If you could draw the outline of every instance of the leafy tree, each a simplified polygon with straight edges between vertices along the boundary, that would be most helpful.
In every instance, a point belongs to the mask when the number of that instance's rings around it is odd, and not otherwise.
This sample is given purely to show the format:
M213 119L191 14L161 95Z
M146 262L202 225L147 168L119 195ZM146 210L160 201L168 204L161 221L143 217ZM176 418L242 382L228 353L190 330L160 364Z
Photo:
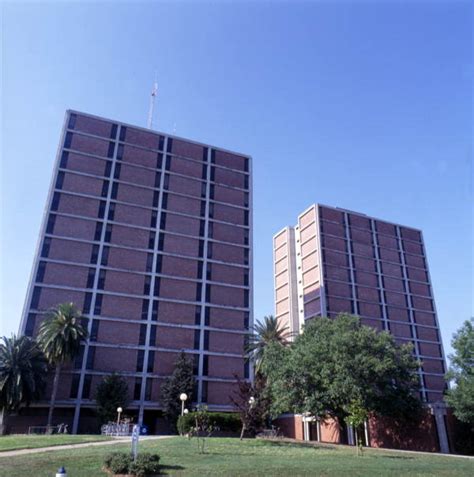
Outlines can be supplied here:
M193 363L182 351L180 355L175 363L175 367L171 376L166 379L161 388L161 403L166 417L172 426L176 426L176 422L181 412L181 407L180 394L184 393L187 394L189 403L191 402L194 388Z
M265 349L271 344L275 344L283 345L287 344L291 334L288 331L288 327L282 327L278 319L271 315L265 316L263 322L256 324L253 328L253 333L249 338L249 342L246 351L255 364L255 370L258 374L261 370Z
M239 413L242 425L240 438L242 439L245 432L254 436L265 427L266 420L269 416L270 406L270 401L266 387L265 379L260 373L255 376L254 383L242 380L237 376L235 376L238 381L238 390L233 393L230 397L231 401L237 409Z
M361 325L358 318L347 315L340 315L337 319L317 318L307 324L304 331L290 347L270 345L265 352L263 371L267 378L272 401L272 413L276 415L286 412L302 413L307 412L322 419L333 416L340 425L351 413L351 406L355 401L365 412L400 418L415 416L420 408L417 371L419 364L412 356L411 345L399 346L388 332L378 332L373 328Z
M357 451L357 455L362 455L362 447L363 441L360 434L360 427L364 424L368 417L368 413L363 404L360 400L355 400L348 405L347 412L348 414L346 418L346 423L354 428L355 434Z
M80 348L81 341L87 339L88 334L86 329L81 324L83 317L73 303L65 303L59 305L49 313L45 320L41 323L37 339L39 344L49 363L55 370L49 411L47 425L51 427L53 413L59 381L60 372L62 365L73 360L78 353Z
M97 412L99 419L102 424L115 420L118 407L126 408L129 402L128 395L128 386L126 380L119 374L114 373L111 375L104 377L97 387L95 399L96 400Z
M451 365L449 372L447 374L447 379L454 381L454 387L447 392L446 399L447 403L453 408L455 416L461 421L474 427L474 317L469 320L466 320L463 325L453 337L452 344L455 353L450 355Z
M16 411L23 405L28 406L32 401L40 399L45 387L45 378L47 374L47 362L42 352L35 341L26 336L16 337L14 334L11 338L3 337L0 346L0 434L6 433L6 423L8 414Z

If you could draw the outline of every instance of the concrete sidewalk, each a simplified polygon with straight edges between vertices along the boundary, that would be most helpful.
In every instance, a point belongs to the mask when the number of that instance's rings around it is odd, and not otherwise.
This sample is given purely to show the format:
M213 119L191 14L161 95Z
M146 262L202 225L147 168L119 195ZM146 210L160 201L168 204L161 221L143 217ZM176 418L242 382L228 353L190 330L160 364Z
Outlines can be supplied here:
M85 443L60 445L38 448L13 450L11 451L0 451L0 458L5 457L12 457L31 454L55 451L72 449L76 449L95 446L104 446L118 444L124 444L131 443L131 437L116 437L109 441L101 441ZM164 436L140 436L140 442L150 440L167 439L165 438L175 437L166 435Z

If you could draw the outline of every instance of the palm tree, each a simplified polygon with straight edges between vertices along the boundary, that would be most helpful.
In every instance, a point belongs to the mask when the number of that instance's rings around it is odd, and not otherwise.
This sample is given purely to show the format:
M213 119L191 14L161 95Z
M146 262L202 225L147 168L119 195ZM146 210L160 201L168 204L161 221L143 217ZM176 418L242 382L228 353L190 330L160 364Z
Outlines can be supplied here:
M264 317L263 322L257 323L253 328L253 333L249 338L249 344L245 347L249 357L254 361L256 374L260 372L261 367L264 355L265 348L271 343L278 343L282 345L288 344L290 336L287 326L281 327L278 319L271 315L269 315Z
M38 342L46 357L50 365L55 368L55 372L52 391L47 425L51 427L53 413L59 381L60 372L62 365L73 360L80 350L81 341L87 339L88 335L87 330L83 327L81 322L83 318L80 312L72 302L59 305L51 311L45 320L41 323L37 337Z
M11 338L3 337L0 345L0 435L6 432L6 422L8 414L18 410L22 404L28 406L31 402L40 398L45 386L45 379L47 375L47 360L35 341L26 336L17 337L14 334Z

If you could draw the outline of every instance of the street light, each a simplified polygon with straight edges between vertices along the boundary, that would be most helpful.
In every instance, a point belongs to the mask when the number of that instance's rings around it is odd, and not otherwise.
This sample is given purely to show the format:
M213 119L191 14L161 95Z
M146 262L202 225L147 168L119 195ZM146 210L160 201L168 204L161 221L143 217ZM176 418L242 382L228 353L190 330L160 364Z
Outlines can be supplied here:
M117 410L118 417L117 418L117 425L121 424L120 423L120 416L123 411L122 407L118 407Z
M250 407L254 407L253 406L255 403L255 399L252 395L249 399L248 404L249 402Z
M181 416L185 415L184 414L184 408L185 402L188 398L187 394L185 393L181 393L179 397L182 403Z
M189 413L189 411L186 407L186 409L184 409L184 413L185 415Z

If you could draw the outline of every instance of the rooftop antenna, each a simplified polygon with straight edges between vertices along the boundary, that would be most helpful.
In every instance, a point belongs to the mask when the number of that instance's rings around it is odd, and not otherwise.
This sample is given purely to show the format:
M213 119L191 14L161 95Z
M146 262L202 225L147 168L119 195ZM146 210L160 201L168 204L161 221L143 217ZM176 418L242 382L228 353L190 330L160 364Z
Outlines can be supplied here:
M155 73L155 79L151 93L150 99L150 103L148 116L147 127L148 129L152 129L153 125L153 119L154 109L155 99L157 95L158 89L157 78Z

